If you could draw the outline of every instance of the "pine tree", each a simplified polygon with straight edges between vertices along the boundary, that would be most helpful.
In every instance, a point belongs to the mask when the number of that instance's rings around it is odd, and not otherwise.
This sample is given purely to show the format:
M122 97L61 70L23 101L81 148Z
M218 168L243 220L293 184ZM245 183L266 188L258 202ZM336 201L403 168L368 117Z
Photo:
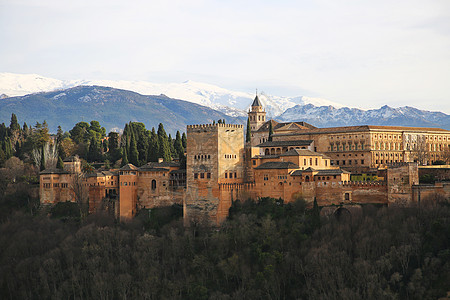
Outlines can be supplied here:
M246 142L249 143L250 143L251 139L251 134L250 121L248 116L247 123L246 138Z
M273 122L269 121L269 134L268 141L272 141L273 130L272 123Z
M130 144L130 150L129 159L130 163L131 163L136 166L139 166L139 153L137 149L137 145L135 137L135 135L132 131L131 133Z
M10 125L9 127L11 131L19 130L20 128L20 126L17 120L17 116L13 113L12 112Z
M170 153L172 157L176 155L177 153L174 146L174 141L171 136L171 134L169 134L168 141L169 143Z
M100 161L101 159L101 152L100 147L97 141L96 137L92 137L90 143L87 156L87 160L90 162Z
M58 159L56 167L58 169L64 169L64 164L62 159L59 155L58 158Z

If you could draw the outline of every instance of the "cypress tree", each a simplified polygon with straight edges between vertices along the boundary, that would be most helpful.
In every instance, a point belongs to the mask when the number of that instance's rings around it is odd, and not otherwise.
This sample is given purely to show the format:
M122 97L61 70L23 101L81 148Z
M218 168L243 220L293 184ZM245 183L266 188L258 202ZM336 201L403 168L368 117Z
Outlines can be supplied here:
M122 148L122 158L121 167L122 167L129 163L127 155L126 148Z
M184 152L181 136L179 131L177 131L176 136L174 143L174 145L175 153L179 154L180 152Z
M139 153L137 149L137 145L134 133L132 131L130 141L130 150L129 159L130 163L131 163L136 166L139 166Z
M270 120L269 125L269 134L268 141L272 141L273 130L272 123Z
M169 143L170 153L172 157L176 154L177 154L177 153L174 146L174 141L171 136L171 134L169 134L168 141Z
M62 159L59 155L58 158L58 159L56 167L58 169L64 169L64 164Z
M41 151L41 158L40 169L41 171L45 170L45 163L46 165L45 159L44 146L42 146Z
M148 150L147 157L147 161L155 162L158 161L159 146L159 142L158 137L154 128L152 128L150 135Z
M170 162L171 160L170 152L170 148L167 135L165 131L162 123L160 123L158 127L158 131L157 132L159 144L158 158L163 158L164 160L165 161Z
M251 131L249 118L248 116L247 123L246 137L246 141L248 144L251 140Z
M182 144L184 149L186 149L187 145L187 138L185 132L183 132L182 135Z

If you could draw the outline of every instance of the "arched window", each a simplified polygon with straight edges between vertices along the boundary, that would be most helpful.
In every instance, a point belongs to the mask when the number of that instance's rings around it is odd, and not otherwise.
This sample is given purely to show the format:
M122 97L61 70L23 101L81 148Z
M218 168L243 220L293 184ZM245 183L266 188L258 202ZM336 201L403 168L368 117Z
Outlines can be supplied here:
M155 190L156 188L156 180L152 180L151 186L152 190Z
M309 182L310 179L308 175L306 176L305 177L305 181L308 182Z

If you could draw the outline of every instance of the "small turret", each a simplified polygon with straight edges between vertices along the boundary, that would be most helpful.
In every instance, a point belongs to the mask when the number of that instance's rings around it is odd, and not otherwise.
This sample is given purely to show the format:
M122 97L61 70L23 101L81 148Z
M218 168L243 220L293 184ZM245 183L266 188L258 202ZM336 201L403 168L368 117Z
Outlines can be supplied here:
M251 110L248 114L250 123L251 131L253 132L258 130L266 121L266 113L263 108L262 103L259 98L257 93L251 106Z

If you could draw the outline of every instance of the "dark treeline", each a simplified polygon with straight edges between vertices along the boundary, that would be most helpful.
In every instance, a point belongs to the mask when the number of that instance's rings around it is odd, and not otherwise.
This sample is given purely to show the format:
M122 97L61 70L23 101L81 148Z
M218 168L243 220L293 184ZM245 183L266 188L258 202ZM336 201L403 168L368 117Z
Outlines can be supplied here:
M130 162L139 167L148 162L155 162L162 157L166 162L178 158L183 168L185 161L186 135L177 131L174 138L166 133L163 124L159 124L158 128L146 129L144 124L139 122L130 122L123 128L123 135L116 132L106 133L105 129L99 122L94 120L89 123L85 122L79 122L68 132L64 132L59 125L55 135L50 135L47 122L37 123L33 126L29 126L25 123L20 127L16 115L12 113L10 125L0 124L0 167L4 167L5 161L14 156L25 162L34 164L41 170L48 168L62 167L62 160L75 154L82 159L84 171L88 171L93 169L91 165L95 163L102 165L106 168L122 166Z
M0 225L0 298L5 299L225 299L437 299L450 290L450 210L448 203L406 208L365 206L360 214L342 214L338 217L320 218L318 207L308 211L303 201L283 205L281 200L263 198L258 203L237 201L230 210L230 217L220 228L210 228L199 224L186 228L182 225L181 208L177 206L144 211L130 223L120 224L107 215L97 214L80 221L76 204L62 204L52 210L52 217L30 215L21 211L12 215Z

